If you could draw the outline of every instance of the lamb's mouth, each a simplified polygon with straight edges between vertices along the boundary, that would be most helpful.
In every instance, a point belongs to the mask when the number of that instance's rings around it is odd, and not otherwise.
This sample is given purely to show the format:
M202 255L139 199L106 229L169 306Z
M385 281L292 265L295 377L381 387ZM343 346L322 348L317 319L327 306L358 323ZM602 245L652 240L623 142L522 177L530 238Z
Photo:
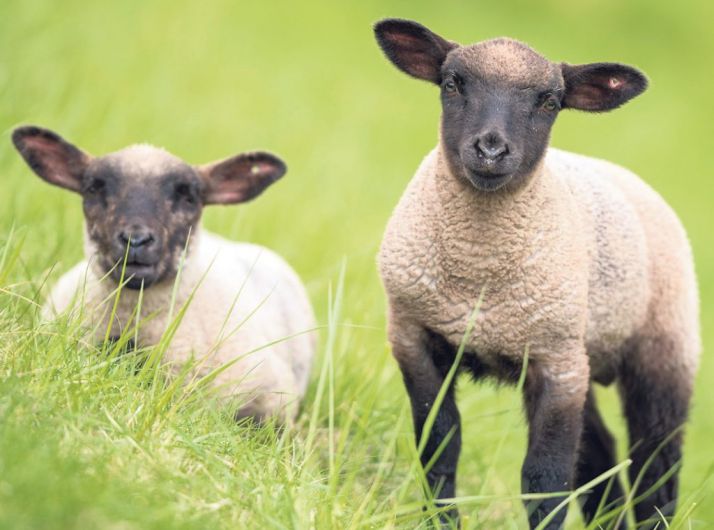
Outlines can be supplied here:
M157 264L153 263L144 263L136 260L128 261L124 264L122 259L112 271L114 277L117 281L121 281L123 275L124 286L129 289L140 289L142 286L147 287L155 283L160 279Z
M474 170L467 167L467 176L470 182L478 189L484 191L495 191L502 187L511 179L512 175L511 173L496 173L488 171L488 172Z

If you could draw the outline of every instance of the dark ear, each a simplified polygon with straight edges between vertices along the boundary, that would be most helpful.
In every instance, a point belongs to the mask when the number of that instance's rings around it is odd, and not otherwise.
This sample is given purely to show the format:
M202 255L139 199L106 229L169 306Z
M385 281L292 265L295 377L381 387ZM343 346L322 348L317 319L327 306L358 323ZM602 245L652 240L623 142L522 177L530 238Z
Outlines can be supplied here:
M615 109L643 92L647 87L648 82L644 74L632 67L615 63L596 63L580 65L570 65L563 63L561 67L565 85L565 90L562 107L597 112Z
M91 157L52 131L34 126L24 126L13 130L12 139L15 146L32 170L44 180L54 185L76 192L80 191L82 177Z
M262 152L253 152L238 155L224 160L199 167L198 170L204 179L205 185L203 200L205 204L230 204L248 201L259 195L270 185L284 175L287 169L283 161L270 153Z
M375 24L374 30L376 38L381 48L389 60L401 70L414 77L432 82L437 84L441 84L441 67L448 53L459 45L446 40L432 32L422 25L412 21L399 19L384 19Z

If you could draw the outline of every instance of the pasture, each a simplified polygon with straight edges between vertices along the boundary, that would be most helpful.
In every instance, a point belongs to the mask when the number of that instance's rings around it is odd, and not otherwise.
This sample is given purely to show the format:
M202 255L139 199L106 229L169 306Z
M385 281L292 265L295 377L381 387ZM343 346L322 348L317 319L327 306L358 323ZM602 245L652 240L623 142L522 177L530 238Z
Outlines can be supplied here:
M714 361L709 353L714 342L714 274L712 152L714 38L711 33L714 4L699 0L674 3L662 0L508 1L497 3L366 1L360 3L131 0L112 2L5 0L0 4L0 297L0 529L411 528L424 522L419 472L407 398L385 336L385 301L374 260L387 218L419 162L436 143L439 106L437 89L401 75L382 57L370 28L379 17L394 16L419 20L445 36L466 43L506 34L525 41L549 58L571 62L616 61L637 65L650 77L649 91L621 109L604 115L564 112L554 127L553 146L618 162L639 174L665 197L684 221L694 249L700 286L704 348L684 451L679 515L672 528L714 528ZM254 148L275 152L289 164L286 177L251 204L207 209L204 226L230 238L264 244L284 256L304 279L321 325L321 349L297 426L285 431L233 422L229 410L214 403L210 394L167 377L157 365L137 370L136 359L83 342L75 322L41 323L38 310L49 285L82 257L82 211L79 197L44 183L30 172L9 142L13 127L30 123L52 128L91 153L102 154L136 142L154 143L197 165ZM513 388L471 384L465 377L457 393L464 427L458 491L465 529L524 529L519 476L527 438L520 397ZM614 388L597 394L625 461L626 434ZM566 528L584 528L573 502Z

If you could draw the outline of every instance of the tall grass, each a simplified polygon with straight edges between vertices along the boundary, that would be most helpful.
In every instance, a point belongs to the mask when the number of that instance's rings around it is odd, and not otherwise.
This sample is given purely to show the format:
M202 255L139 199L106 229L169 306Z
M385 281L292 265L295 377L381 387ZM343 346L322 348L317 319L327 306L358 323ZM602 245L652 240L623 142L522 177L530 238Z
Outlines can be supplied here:
M344 263L330 292L318 374L296 425L285 427L234 421L235 404L225 404L211 390L209 373L202 382L191 379L192 363L172 372L158 361L181 321L184 308L179 308L162 341L154 347L127 353L125 346L136 330L129 327L118 340L99 345L87 341L80 314L45 323L37 317L39 305L38 286L33 280L3 286L4 300L0 314L3 344L0 366L0 486L0 528L236 528L426 528L445 508L421 496L427 485L419 457L436 415L429 415L421 441L416 446L410 433L408 406L399 396L384 395L379 377L364 382L337 368L349 355L351 327L343 324L345 269ZM448 499L462 510L465 528L518 528L524 524L521 501L539 495L493 494L487 481L479 494ZM6 242L2 248L0 276L13 276L22 243ZM626 461L570 494L560 506L564 508L594 485L618 473L630 463ZM689 528L697 502L688 499L669 528ZM435 413L448 386L455 378L463 344L434 406ZM619 512L601 514L598 520L602 526L615 520ZM509 507L483 518L483 507ZM483 475L496 476L498 472L495 459ZM512 431L506 420L502 435ZM506 414L518 417L516 406Z

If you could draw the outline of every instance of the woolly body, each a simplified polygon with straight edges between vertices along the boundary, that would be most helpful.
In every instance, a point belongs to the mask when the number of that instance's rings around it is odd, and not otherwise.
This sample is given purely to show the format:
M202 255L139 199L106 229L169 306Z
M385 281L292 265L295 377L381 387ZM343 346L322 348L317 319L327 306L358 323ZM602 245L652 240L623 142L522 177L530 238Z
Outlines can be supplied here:
M590 377L604 383L611 382L632 337L669 337L683 348L678 357L647 360L664 370L674 370L690 381L696 368L699 350L698 301L690 248L681 224L660 196L634 174L611 163L550 148L535 178L515 193L481 193L469 183L451 176L438 147L426 157L399 203L388 224L379 257L381 273L395 318L419 322L458 347L466 331L468 319L483 289L484 296L475 327L465 348L487 366L497 366L500 355L520 363L527 348L531 362L541 363L558 378L572 379L573 390L588 385L588 358ZM556 343L572 346L562 351L553 348Z
M228 363L229 367L214 380L223 396L237 397L243 405L238 416L250 415L260 418L275 415L285 420L294 419L300 399L305 393L315 346L315 322L307 295L298 277L285 261L270 250L257 245L232 242L200 229L191 237L191 247L179 277L173 316L192 297L163 360L176 367L194 358L202 376ZM91 241L85 237L87 259L74 267L61 278L51 294L46 313L63 312L82 303L84 314L89 317L98 342L104 338L117 286L96 264ZM174 281L169 279L144 290L141 302L141 318L156 314L138 330L139 346L157 345L168 325ZM119 336L123 328L133 325L132 316L139 300L139 290L123 289L110 334Z

